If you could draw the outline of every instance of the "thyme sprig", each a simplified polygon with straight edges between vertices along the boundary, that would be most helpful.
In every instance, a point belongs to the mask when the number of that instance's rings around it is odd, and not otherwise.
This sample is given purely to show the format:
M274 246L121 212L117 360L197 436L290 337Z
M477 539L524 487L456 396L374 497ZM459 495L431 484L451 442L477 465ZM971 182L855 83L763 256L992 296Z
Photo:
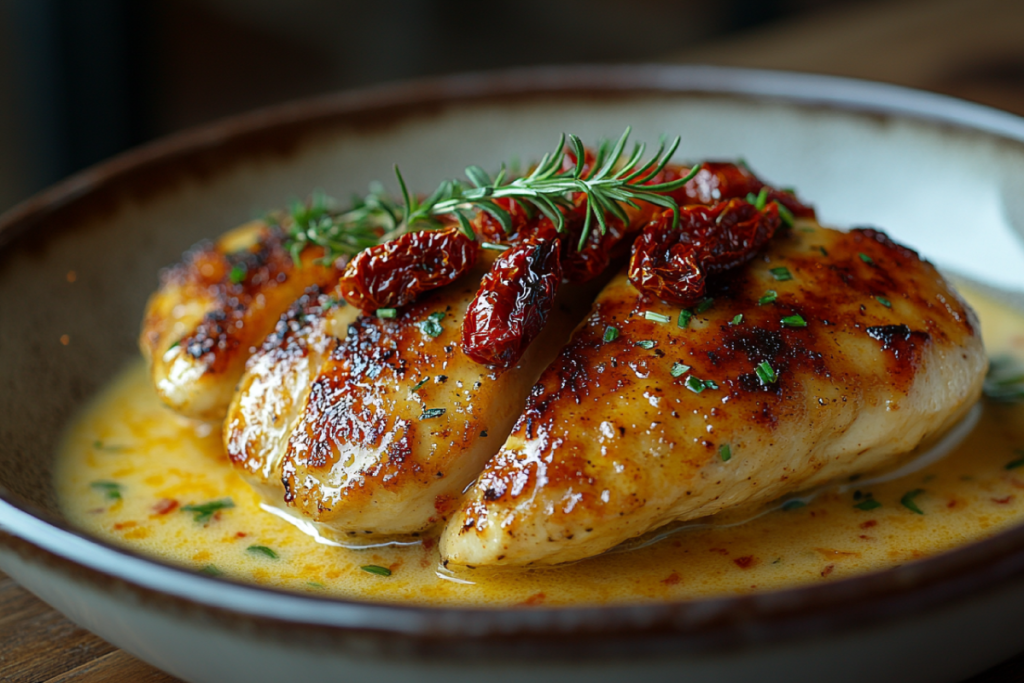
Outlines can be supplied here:
M494 178L479 166L469 166L465 172L467 180L444 180L433 193L422 199L410 192L397 164L395 170L403 201L392 201L377 184L367 196L354 198L352 208L345 212L335 211L323 195L316 196L308 205L293 203L287 233L287 246L295 260L309 243L324 247L327 263L342 255L350 255L410 231L437 228L447 224L441 217L454 216L465 235L475 240L470 212L487 212L510 234L514 228L511 213L494 201L503 198L513 199L528 213L540 212L564 233L566 212L573 207L572 195L579 192L587 197L587 211L577 247L583 249L595 222L603 235L610 216L628 224L627 207L639 209L642 201L674 211L673 228L678 224L678 204L666 194L682 187L701 169L696 164L686 176L669 182L652 183L670 161L681 140L677 136L667 147L663 140L654 155L644 163L646 144L638 143L627 157L625 152L631 131L628 127L615 143L600 142L593 163L587 168L585 147L578 136L562 134L556 147L525 175L513 178L504 163ZM566 165L566 155L572 152L576 164Z

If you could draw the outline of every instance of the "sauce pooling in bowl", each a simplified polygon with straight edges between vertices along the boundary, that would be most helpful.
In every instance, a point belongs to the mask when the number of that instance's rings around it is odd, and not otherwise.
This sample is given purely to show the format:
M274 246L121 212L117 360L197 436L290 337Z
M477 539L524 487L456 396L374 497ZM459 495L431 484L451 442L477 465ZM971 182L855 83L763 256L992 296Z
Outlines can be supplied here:
M260 509L258 498L227 463L217 428L175 416L158 402L141 363L131 365L72 425L59 458L56 487L65 515L88 534L168 562L226 578L278 588L346 598L437 605L549 605L618 604L732 595L829 581L893 567L981 539L1024 520L1024 405L983 403L980 419L965 439L941 460L902 477L872 485L873 476L833 486L737 525L735 517L708 520L708 525L689 525L654 542L560 567L522 570L445 572L440 570L435 537L427 535L406 545L350 548L321 544L287 522ZM971 290L964 293L978 312L990 355L1024 355L1024 316Z

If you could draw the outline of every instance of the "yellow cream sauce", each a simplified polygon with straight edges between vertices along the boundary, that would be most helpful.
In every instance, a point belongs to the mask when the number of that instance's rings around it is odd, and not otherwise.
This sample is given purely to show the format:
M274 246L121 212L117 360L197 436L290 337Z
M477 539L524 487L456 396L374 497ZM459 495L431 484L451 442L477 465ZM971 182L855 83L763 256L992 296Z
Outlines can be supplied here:
M79 417L66 436L56 471L56 488L66 516L87 533L144 554L210 574L281 589L357 599L439 605L539 605L631 603L741 594L841 579L906 563L987 537L1024 520L1024 405L984 403L979 421L967 437L944 458L909 475L880 484L844 483L804 497L806 505L776 509L739 524L689 525L650 544L555 568L493 571L463 570L456 574L440 570L435 537L427 536L406 547L341 548L320 544L289 523L260 509L258 498L235 473L222 452L218 426L193 423L170 412L156 399L141 361L130 366ZM1019 312L969 290L966 295L980 315L989 355L1009 354L1024 359L1024 319ZM225 499L234 504L207 516L183 508ZM923 515L900 502L907 493L921 489L910 501ZM369 566L389 569L389 576L364 570Z

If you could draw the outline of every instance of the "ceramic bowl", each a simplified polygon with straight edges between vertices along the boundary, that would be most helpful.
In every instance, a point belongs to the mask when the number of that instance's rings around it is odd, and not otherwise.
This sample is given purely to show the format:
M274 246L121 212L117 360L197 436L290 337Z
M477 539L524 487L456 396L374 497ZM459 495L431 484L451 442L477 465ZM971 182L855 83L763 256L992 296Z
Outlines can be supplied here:
M638 139L653 141L662 133L683 135L680 159L744 157L762 176L792 184L815 203L824 224L878 224L945 268L1005 290L1024 292L1024 120L976 105L890 86L814 76L714 68L643 66L636 67L547 69L449 78L342 94L240 116L148 145L71 178L0 216L0 569L81 625L140 658L187 681L364 680L520 680L556 677L563 681L783 679L790 681L957 681L1024 648L1024 526L945 554L859 578L771 593L691 602L604 608L459 609L379 605L284 593L193 574L84 536L63 519L54 499L50 468L62 425L137 352L135 340L146 295L156 286L156 272L192 244L317 187L339 197L390 174L398 160L411 187L430 187L473 162L488 167L510 157L538 158L564 130L589 138L618 135L628 123Z

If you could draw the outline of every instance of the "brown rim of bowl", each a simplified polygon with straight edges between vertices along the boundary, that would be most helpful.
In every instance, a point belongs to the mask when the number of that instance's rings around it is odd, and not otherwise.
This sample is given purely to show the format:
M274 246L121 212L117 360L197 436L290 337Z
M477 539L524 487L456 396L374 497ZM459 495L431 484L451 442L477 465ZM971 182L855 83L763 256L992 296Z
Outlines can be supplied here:
M86 536L44 512L17 505L0 486L0 532L0 540L13 551L96 583L113 581L147 597L212 611L222 620L255 622L300 633L313 629L370 636L385 648L434 656L515 654L525 643L532 657L557 658L580 654L582 646L599 658L644 652L663 655L756 644L820 635L924 613L955 600L968 598L1024 575L1024 525L983 541L893 569L830 583L738 597L628 606L509 609L412 607L307 596L211 578L157 562ZM147 193L155 181L187 161L190 172L239 163L263 153L287 150L312 131L338 125L373 126L451 105L537 98L618 98L642 95L717 95L788 103L806 108L858 112L885 118L897 116L988 133L1018 144L1024 143L1024 119L979 105L901 87L825 76L702 66L637 66L541 68L437 78L348 92L260 110L203 126L140 147L79 173L0 215L0 249L22 237L45 239L48 235L30 235L33 227L49 228L84 210L95 211L123 194Z

